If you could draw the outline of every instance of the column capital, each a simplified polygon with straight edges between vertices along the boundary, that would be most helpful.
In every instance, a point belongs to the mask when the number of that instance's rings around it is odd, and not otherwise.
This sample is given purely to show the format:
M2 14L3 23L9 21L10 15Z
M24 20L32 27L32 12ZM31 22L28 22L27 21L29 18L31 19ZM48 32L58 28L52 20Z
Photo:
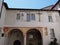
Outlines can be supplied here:
M26 36L26 33L22 34L25 36Z

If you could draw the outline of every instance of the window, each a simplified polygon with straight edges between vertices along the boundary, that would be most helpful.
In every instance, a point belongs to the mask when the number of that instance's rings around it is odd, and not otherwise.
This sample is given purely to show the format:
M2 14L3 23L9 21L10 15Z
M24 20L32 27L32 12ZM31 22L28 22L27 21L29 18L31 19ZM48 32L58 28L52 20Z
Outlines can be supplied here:
M19 15L24 16L24 14L22 13Z
M31 20L35 20L35 14L31 14Z
M20 16L20 20L23 21L24 21L24 13L21 13Z
M24 14L22 13L18 13L17 16L17 20L22 20L20 21L24 20L24 16L23 18Z
M53 22L52 16L48 16L48 18L49 22Z
M27 14L27 21L34 20L35 20L35 14Z
M30 14L27 14L27 21L30 21Z
M20 20L20 14L18 12L17 16L17 20Z
M50 29L50 31L51 39L55 38L54 29Z

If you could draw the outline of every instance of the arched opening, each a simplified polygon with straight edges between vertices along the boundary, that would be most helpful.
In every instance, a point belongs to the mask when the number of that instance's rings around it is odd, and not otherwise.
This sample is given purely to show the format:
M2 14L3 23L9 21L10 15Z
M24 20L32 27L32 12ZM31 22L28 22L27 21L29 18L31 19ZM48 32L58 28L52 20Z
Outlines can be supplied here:
M21 45L21 42L19 40L15 40L13 45Z
M8 34L8 44L6 45L23 45L24 44L24 40L23 33L18 29L15 29L11 30Z
M27 45L42 45L42 37L40 32L36 29L32 29L28 31L27 34Z

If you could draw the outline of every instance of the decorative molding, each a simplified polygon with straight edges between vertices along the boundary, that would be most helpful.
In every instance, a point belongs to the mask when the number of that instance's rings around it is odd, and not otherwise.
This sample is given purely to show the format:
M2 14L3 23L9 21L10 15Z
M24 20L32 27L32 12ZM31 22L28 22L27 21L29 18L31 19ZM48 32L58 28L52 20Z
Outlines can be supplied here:
M43 28L45 29L45 35L48 36L48 28L47 27Z

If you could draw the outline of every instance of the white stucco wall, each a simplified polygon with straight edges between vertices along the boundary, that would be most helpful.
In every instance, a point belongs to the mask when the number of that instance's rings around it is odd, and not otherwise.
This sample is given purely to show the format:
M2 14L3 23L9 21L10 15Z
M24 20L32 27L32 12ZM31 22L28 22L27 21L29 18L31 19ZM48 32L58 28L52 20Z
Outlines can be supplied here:
M0 26L1 28L4 24L5 18L6 10L4 5L2 9L2 14L0 20Z
M0 26L1 30L0 28L1 32L0 35L3 35L1 34L4 33L3 28L5 19L6 9L4 5L2 9L2 14L0 20ZM5 37L3 37L1 36L0 39L0 45L4 45L4 43Z
M11 10L7 10L7 13L6 13L6 18L5 18L5 26L21 26L22 28L23 26L32 26L33 25L33 26L43 26L44 23L46 25L47 23L50 23L48 22L48 15L51 15L53 19L53 22L52 23L56 23L57 21L56 21L56 15L58 15L58 14L56 14L55 12L51 12L51 14L49 14L47 11L40 11L42 14L40 16L41 21L39 22L39 15L37 14L37 12L33 12L33 13L35 13L36 20L35 21L32 21L32 20L30 22L27 22L27 20L26 20L26 16L28 16L26 15L27 13L26 12L23 12L24 13L24 19L23 20L18 20L16 18L17 17L18 10L12 10L12 11ZM33 22L35 23L33 24ZM41 24L39 25L39 24ZM28 11L27 11L28 12ZM32 13L32 12L31 13ZM38 24L37 23L38 23ZM32 24L32 25L31 25ZM36 25L37 24L37 25Z

